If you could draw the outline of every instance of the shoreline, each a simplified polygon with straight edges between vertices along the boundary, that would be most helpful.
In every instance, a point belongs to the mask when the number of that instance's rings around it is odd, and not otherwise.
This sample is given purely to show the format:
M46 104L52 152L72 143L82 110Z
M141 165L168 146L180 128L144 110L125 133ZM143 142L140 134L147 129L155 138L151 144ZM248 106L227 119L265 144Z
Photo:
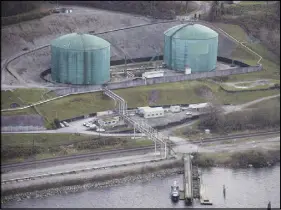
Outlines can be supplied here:
M125 168L119 167L113 169L96 171L100 174L91 173L88 177L82 174L76 174L77 178L73 177L69 179L66 177L53 177L53 182L44 180L36 180L40 182L32 186L24 184L23 186L17 188L17 184L5 194L2 187L1 188L2 193L1 200L1 204L15 201L18 202L22 200L35 198L40 199L60 194L66 194L79 192L95 188L99 189L105 187L115 187L124 184L139 182L145 182L155 178L162 178L173 175L183 173L183 164L182 159L174 159L172 160L167 160L156 163L140 164L130 167ZM224 168L235 169L239 168L243 169L254 167L248 164L246 167L234 167L230 165L214 163L212 166L198 166L201 168ZM280 159L269 165L258 167L259 168L273 167L280 164Z

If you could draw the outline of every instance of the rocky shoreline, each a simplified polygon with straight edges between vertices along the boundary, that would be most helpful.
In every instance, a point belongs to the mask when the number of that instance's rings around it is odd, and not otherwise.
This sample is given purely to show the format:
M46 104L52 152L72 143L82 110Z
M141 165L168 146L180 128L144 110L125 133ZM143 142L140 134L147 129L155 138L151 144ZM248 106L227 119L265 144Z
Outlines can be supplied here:
M1 197L1 203L3 204L9 202L15 201L19 202L26 199L42 199L50 196L59 195L65 195L71 193L75 193L84 191L95 188L98 189L109 187L119 186L120 185L129 183L144 182L148 182L156 178L163 178L168 176L177 174L182 173L183 170L182 167L176 167L178 168L166 169L162 170L151 173L129 176L119 179L115 179L99 182L93 182L82 185L64 186L64 187L45 189L47 190L41 190L30 192L22 193Z

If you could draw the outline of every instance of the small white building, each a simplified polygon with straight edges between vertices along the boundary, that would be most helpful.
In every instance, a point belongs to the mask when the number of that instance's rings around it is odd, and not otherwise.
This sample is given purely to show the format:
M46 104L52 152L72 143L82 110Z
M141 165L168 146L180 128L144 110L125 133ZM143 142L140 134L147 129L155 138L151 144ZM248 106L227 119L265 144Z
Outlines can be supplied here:
M211 105L210 103L201 103L199 104L190 104L188 108L188 110L192 111L201 112L205 112L209 111L209 109Z
M188 66L186 66L185 69L185 73L186 75L191 74L191 68Z
M164 109L161 107L154 107L156 108L152 108L144 109L143 114L144 118L152 118L163 117L164 115Z
M152 78L163 77L164 75L164 71L152 71L150 72L146 72L142 74L142 79L148 78Z
M181 107L178 105L172 105L174 106L170 106L170 111L174 113L176 113L181 111Z
M145 108L146 109L150 109L150 107L148 106L144 107L138 107L137 110L137 114L143 115L144 113Z
M113 126L117 124L118 122L119 124L120 118L119 116L115 116L113 117L108 117L100 119L98 119L98 124L103 127Z

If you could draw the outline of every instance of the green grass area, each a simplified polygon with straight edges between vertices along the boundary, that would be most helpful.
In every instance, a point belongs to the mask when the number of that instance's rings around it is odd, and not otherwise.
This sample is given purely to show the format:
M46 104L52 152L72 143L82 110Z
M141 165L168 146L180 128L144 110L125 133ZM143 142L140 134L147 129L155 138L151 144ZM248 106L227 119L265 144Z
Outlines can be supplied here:
M245 80L254 79L275 79L279 78L280 72L280 58L274 54L261 44L257 43L248 43L245 45L263 57L260 63L263 65L263 71L246 74L238 75L234 75L229 77L229 81ZM232 59L240 60L250 65L256 65L259 57L251 52L241 45L240 44L232 54ZM232 36L240 41L243 41L247 42L247 35L245 31L239 26L231 24L216 23L217 26L228 33Z
M27 159L31 158L36 160L55 157L77 154L81 154L89 152L96 152L104 150L113 149L130 148L153 145L152 141L145 138L137 139L135 140L128 137L101 137L89 135L67 134L1 134L1 163L21 162Z
M244 42L242 41L247 41L247 35L241 27L237 25L231 25L231 27L227 27L227 30L225 30L226 26L225 25L227 24L221 23L216 23L215 25L225 31L239 41Z
M279 90L260 91L249 93L245 92L229 94L220 89L219 85L206 81L183 81L185 82L167 83L156 85L145 86L125 89L121 89L114 91L126 100L128 104L128 107L136 107L149 105L149 97L152 91L157 91L158 97L154 104L161 105L165 104L196 103L206 102L210 100L204 96L204 92L209 92L214 95L218 101L223 104L226 103L237 104L244 103L263 97L278 94ZM108 110L114 108L114 101L105 96L100 92L96 93L89 93L67 97L57 100L51 101L47 103L39 105L37 107L41 114L50 121L52 121L57 117L61 120L96 112ZM12 112L2 112L3 115L8 115L15 114L13 110Z
M48 92L48 90L46 89L32 88L26 89L28 88L25 88L21 89L16 89L12 91L10 90L5 91L1 91L1 109L5 109L12 108L9 106L13 103L16 103L20 105L20 106L24 106L30 104L40 101L49 99L55 97L57 97L56 96L55 92Z
M252 105L247 108L257 108L270 107L277 106L279 105L280 107L280 96L275 98L274 98L263 101L260 102Z

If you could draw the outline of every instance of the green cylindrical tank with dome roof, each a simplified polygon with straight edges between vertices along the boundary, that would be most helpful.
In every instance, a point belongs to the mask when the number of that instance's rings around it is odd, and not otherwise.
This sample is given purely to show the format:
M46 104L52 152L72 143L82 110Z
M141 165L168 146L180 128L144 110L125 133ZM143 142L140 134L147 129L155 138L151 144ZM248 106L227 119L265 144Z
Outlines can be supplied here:
M90 85L104 84L110 80L110 43L96 36L90 35L88 34L72 33L70 34L64 35L56 39L51 42L51 76L53 81L61 83L83 85Z
M218 33L207 27L199 24L188 23L190 24L182 24L171 28L164 32L164 63L171 69L180 71L184 71L187 66L191 68L191 72L202 72L215 70L216 66L217 59L218 45Z

